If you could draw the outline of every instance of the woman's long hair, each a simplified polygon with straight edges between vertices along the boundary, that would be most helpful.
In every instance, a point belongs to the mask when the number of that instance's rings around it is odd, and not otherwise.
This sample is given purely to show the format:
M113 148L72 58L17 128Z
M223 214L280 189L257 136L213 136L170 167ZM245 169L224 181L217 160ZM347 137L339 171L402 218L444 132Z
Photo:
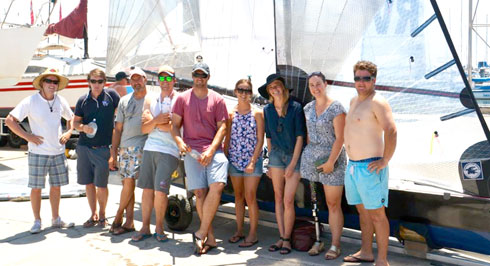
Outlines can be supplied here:
M282 105L282 110L281 114L279 114L280 116L285 117L287 113L287 107L286 109L289 99L290 95L288 90L283 82L281 80L281 82L283 89L283 97L284 99ZM270 93L269 94L269 90L267 87L267 92L269 95L269 100L273 105L274 103L274 99Z

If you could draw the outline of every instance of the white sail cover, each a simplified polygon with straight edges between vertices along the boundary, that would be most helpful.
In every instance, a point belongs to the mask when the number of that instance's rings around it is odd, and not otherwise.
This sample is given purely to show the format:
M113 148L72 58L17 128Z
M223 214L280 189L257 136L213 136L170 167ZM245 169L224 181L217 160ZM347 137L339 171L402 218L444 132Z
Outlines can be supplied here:
M26 68L34 53L46 29L46 26L39 27L25 28L24 27L0 29L0 87L15 85L19 81L26 70Z

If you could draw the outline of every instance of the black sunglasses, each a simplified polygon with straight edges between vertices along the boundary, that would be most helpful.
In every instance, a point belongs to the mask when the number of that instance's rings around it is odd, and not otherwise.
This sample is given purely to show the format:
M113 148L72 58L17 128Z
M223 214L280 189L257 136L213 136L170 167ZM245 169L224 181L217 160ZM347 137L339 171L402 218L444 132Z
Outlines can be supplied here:
M52 84L56 85L60 83L59 82L58 80L44 79L43 82L46 82L48 84Z
M371 81L371 80L375 78L371 76L354 76L354 81L358 82L362 80L362 81L367 82Z
M192 75L193 77L200 78L207 78L208 76L208 74L204 73L199 73L193 72Z
M239 94L240 93L251 95L252 94L252 90L250 89L237 88L236 90Z
M171 82L173 78L170 76L159 76L159 81L164 82L164 81Z
M277 133L281 133L283 130L283 124L282 120L280 120L278 121L277 130L276 128Z
M103 79L99 80L91 79L90 80L89 79L90 83L95 84L95 83L102 84L106 81Z

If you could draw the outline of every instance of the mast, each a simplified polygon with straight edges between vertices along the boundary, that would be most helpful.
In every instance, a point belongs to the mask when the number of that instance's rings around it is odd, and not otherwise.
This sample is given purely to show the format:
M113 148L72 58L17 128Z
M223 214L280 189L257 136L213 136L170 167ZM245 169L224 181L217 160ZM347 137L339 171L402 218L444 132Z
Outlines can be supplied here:
M473 86L472 83L472 31L473 27L472 8L472 0L469 0L468 19L468 61L467 66L468 80L471 87Z

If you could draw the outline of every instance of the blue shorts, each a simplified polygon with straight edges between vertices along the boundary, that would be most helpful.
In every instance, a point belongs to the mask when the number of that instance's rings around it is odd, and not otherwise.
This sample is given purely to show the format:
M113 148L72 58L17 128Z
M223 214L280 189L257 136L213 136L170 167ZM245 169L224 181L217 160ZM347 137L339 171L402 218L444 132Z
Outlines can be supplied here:
M222 151L217 151L214 155L212 161L208 166L204 167L195 159L190 156L184 156L184 165L186 173L187 189L191 191L196 189L207 188L213 183L220 182L226 184L228 175L228 161L225 155Z
M268 166L274 168L286 169L292 159L293 153L289 154L281 150L273 147L269 153L269 162ZM299 172L301 163L301 158L299 158L297 162L295 167L295 171Z
M83 185L93 184L97 187L106 188L108 183L109 173L109 168L108 161L110 157L110 150L108 146L94 147L90 147L83 145L77 145L76 150L78 158L77 159L77 180L78 184Z
M354 205L363 204L365 209L377 209L383 206L388 207L388 180L389 172L388 167L383 169L376 175L376 171L370 172L367 168L370 162L372 162L380 158L372 158L359 161L353 161L349 160L345 175L345 192L347 201L349 205Z
M253 177L260 176L263 174L263 160L261 156L256 162L254 170L254 172L250 174L245 172L238 169L231 163L229 163L228 172L230 176L239 177L245 177L249 176Z

